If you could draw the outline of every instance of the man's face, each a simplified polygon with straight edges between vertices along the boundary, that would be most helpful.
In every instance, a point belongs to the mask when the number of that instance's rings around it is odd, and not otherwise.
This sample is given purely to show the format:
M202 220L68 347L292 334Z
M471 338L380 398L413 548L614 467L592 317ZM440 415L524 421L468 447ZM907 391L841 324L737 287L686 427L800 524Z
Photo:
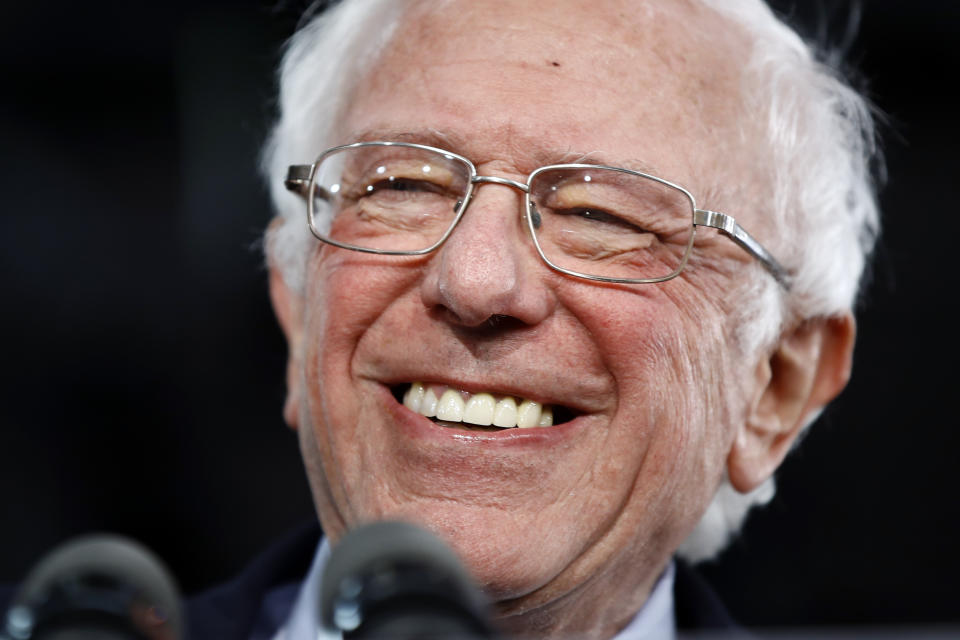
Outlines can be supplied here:
M607 607L599 593L632 588L639 603L672 552L698 521L722 476L735 425L744 418L745 392L732 382L745 371L731 343L724 292L732 286L728 266L743 258L731 243L709 242L694 249L704 256L679 277L661 285L603 285L563 276L540 262L522 219L522 194L506 186L481 184L458 227L438 252L426 257L380 257L317 244L311 256L303 302L299 433L322 524L334 541L348 528L373 519L400 518L423 524L450 542L495 599L512 600L514 612L576 599ZM539 165L586 156L588 161L647 170L686 186L708 206L730 209L750 229L757 225L715 188L725 180L717 165L734 173L741 45L715 17L680 3L551 3L549 12L538 13L529 2L449 3L434 11L414 9L359 87L337 129L339 143L397 138L444 147L472 159L480 173L521 181ZM412 382L536 401L555 408L560 425L481 432L437 423L405 408L399 399Z

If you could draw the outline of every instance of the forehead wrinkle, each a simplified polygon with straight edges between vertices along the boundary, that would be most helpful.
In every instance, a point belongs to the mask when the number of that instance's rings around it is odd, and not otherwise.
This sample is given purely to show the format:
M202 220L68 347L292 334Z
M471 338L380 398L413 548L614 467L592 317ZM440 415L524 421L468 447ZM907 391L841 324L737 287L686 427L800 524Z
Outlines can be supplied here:
M431 68L464 67L459 73L470 76L472 67L484 67L490 64L488 52L518 51L516 45L538 40L538 50L510 56L507 62L520 70L554 78L559 82L575 80L587 95L595 89L611 94L631 96L639 89L631 75L634 69L646 67L647 80L644 89L648 95L657 91L667 78L686 79L686 101L691 112L697 108L699 90L707 79L696 73L682 73L675 77L677 71L690 71L690 62L697 59L697 45L688 37L677 37L669 28L676 22L685 22L681 14L694 8L687 0L678 5L654 6L650 3L620 3L619 8L605 2L599 11L591 2L552 3L551 10L539 12L535 22L511 22L509 7L491 11L490 1L478 8L475 3L448 2L439 6L423 2L410 12L391 44L392 54L419 60L427 50L434 52ZM564 75L578 59L589 63L593 72L573 78ZM446 36L454 31L470 42L468 48L459 43L455 48ZM505 68L499 84L501 90L510 90L509 71ZM543 34L549 34L549 40L542 40Z
M472 134L466 135L432 128L408 129L387 126L367 128L354 133L342 143L381 141L406 142L435 147L462 155L477 164L500 160L509 162L518 168L533 165L530 171L543 166L557 164L590 164L614 166L650 174L669 180L669 176L664 176L648 160L636 158L612 158L601 150L582 152L566 147L556 146L531 136L519 134L511 123L496 126L500 131L491 132L490 136ZM508 139L510 149L502 150L499 156L495 150L473 148L477 140L499 140Z
M456 49L448 60L441 58L434 62L437 66L487 64L484 53L491 48L501 51L511 49L511 43L550 32L551 39L536 60L517 59L516 63L533 65L538 68L547 60L561 60L584 55L604 69L605 74L597 74L597 84L609 90L609 78L625 76L632 65L646 61L656 62L652 71L656 75L679 73L679 78L687 80L689 97L694 100L703 88L713 83L720 66L734 68L742 66L731 61L725 62L713 52L719 43L725 50L732 41L712 22L720 16L692 0L671 0L665 3L649 2L605 2L600 11L593 2L554 2L550 11L541 11L534 24L510 22L510 8L490 11L492 1L488 1L478 8L474 3L447 2L439 7L422 1L408 15L403 28L394 39L393 46L398 50L416 55L426 46L448 51L444 35L454 28L460 28L474 40L473 52ZM683 26L683 35L679 38L675 32L677 23ZM715 46L704 49L703 43L713 41ZM700 72L705 61L710 69ZM574 14L579 18L572 23L569 16ZM592 77L579 79L590 83ZM705 16L711 21L704 25Z
M657 31L667 13L673 13L675 4L688 10L696 5L687 0L671 0L665 8L648 2L605 0L600 11L594 0L552 0L548 10L539 11L535 27L538 32L550 31L563 52L589 50L594 57L599 53L620 61L623 55L630 57L644 57L647 53L645 43L653 31ZM448 0L439 6L435 0L421 0L408 11L406 25L417 37L411 39L415 47L429 41L440 39L449 26L464 27L475 36L488 36L489 44L502 49L505 41L528 38L529 24L511 21L515 0L487 0L483 3L476 3L471 0ZM564 16L577 15L576 21L563 20Z

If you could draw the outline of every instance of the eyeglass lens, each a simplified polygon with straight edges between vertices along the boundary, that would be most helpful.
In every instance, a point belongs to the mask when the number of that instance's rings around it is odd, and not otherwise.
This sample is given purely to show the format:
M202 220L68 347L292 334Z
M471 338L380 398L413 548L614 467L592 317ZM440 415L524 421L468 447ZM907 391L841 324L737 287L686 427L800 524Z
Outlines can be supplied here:
M535 171L529 183L530 224L543 257L554 266L581 274L614 278L659 278L673 274L682 266L693 228L693 204L686 192L657 180L624 170L595 167L555 167ZM470 189L471 167L457 157L436 151L397 145L374 145L344 148L324 155L317 168L312 193L313 227L326 239L356 248L391 251L419 251L435 245L453 225Z

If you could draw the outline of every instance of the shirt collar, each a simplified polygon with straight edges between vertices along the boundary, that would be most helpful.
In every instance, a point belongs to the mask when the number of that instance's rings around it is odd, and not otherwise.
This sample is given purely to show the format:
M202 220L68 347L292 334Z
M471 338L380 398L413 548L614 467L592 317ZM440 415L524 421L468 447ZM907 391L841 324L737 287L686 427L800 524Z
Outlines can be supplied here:
M272 640L341 640L342 634L325 629L320 623L318 609L323 572L331 553L328 541L324 536L318 548L308 574L301 588L286 624L278 631ZM676 636L673 589L675 574L675 566L672 560L658 579L649 597L643 607L624 629L614 636L613 640L674 640Z

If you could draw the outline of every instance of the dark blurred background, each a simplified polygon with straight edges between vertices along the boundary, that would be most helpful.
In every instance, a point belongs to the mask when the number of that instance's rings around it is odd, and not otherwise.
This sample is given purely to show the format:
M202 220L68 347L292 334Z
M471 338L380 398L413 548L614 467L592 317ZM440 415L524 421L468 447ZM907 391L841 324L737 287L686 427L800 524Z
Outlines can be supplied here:
M99 529L120 532L144 542L167 561L188 593L228 578L279 534L313 515L294 437L281 422L285 347L269 308L258 237L270 214L265 188L256 171L258 149L273 113L274 76L280 45L293 31L303 4L204 0L154 3L7 3L0 13L0 329L0 582L18 581L43 552L70 536ZM958 596L960 505L957 497L958 421L952 411L957 380L952 225L958 140L953 91L957 72L960 5L953 0L864 1L860 34L847 48L864 87L888 116L883 138L890 178L882 195L885 229L862 308L853 382L779 473L780 491L770 507L753 515L738 542L703 570L741 621L763 626L928 625L960 623ZM774 5L801 23L806 36L845 43L850 2L783 0Z

